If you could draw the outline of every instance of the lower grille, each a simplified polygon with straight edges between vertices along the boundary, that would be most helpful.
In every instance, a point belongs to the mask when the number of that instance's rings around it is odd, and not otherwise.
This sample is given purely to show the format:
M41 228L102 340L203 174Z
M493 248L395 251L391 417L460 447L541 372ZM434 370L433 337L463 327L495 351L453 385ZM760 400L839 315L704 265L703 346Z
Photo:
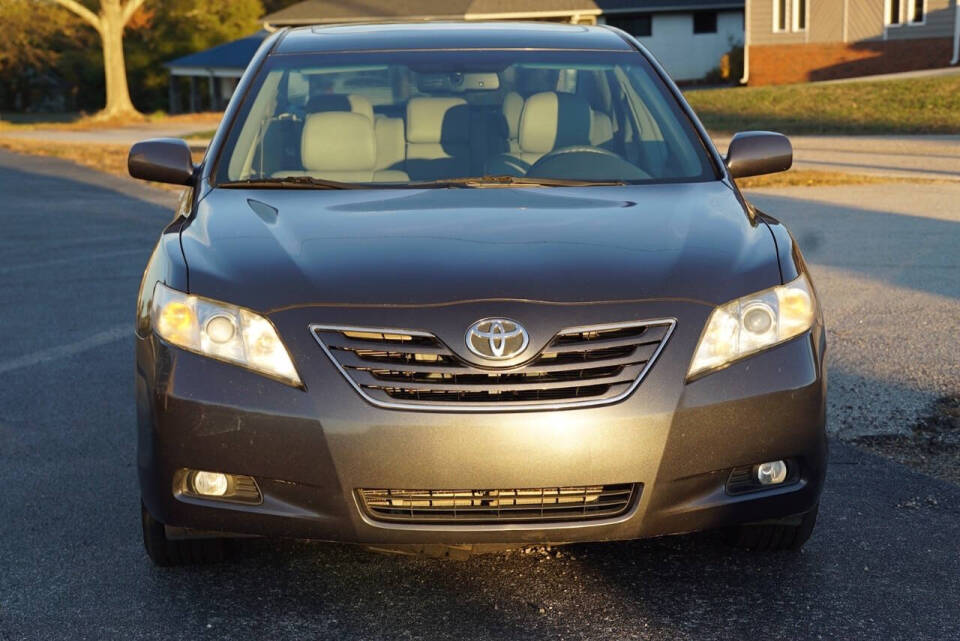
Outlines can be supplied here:
M378 329L313 325L311 329L320 345L352 385L370 402L385 407L410 406L471 411L551 406L556 408L617 402L629 395L652 365L672 332L674 320L655 320L580 327L562 330L525 364L506 368L484 368L468 363L435 336L427 332L401 329Z
M514 489L452 490L358 489L357 494L361 508L372 520L418 524L527 523L578 521L616 517L628 511L642 491L642 484L609 485Z

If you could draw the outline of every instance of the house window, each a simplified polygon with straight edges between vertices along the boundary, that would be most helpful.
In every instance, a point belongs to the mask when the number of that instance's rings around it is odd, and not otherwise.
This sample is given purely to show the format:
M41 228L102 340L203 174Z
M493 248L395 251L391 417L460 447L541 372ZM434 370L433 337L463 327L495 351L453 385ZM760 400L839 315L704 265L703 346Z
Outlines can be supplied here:
M717 12L709 11L702 11L693 13L693 34L713 34L717 33Z
M787 24L788 4L789 0L774 0L774 6L773 16L774 20L774 31L779 32L787 31Z
M900 25L902 20L902 11L901 0L887 0L887 13L886 20L887 24L893 26Z
M905 25L921 25L925 24L926 12L926 0L886 0L885 5L885 22L887 27L891 27Z
M619 28L636 37L652 37L652 14L613 14L606 16L606 24Z
M910 0L910 13L909 22L912 24L923 24L925 21L925 0Z
M807 0L793 0L793 31L802 31L806 30L807 4Z
M773 27L773 32L801 32L806 30L807 24L807 0L773 0L773 18L774 22Z

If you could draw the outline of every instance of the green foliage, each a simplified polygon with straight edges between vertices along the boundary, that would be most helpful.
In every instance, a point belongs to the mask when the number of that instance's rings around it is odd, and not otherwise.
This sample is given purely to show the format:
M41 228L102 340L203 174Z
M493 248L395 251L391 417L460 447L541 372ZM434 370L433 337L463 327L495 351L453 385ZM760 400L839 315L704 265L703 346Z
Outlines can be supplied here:
M14 109L21 108L58 84L58 76L50 71L61 59L63 52L72 48L79 41L78 31L73 22L59 10L48 4L38 4L31 0L0 0L0 109Z
M94 111L103 106L104 86L102 53L97 33L64 9L55 6L48 0L0 0L0 109ZM149 111L167 107L167 71L162 64L176 58L254 33L261 27L260 18L265 12L260 0L148 0L129 22L125 31L124 46L131 97L138 109ZM83 0L96 13L98 4L95 0Z
M59 11L49 5L37 6L29 0L3 0L0 4L0 72L9 73L22 67L48 64L56 60L59 53L58 48L51 45L64 43L56 40L72 35L72 25Z
M260 0L165 0L160 2L148 0L142 27L127 31L125 47L132 99L139 108L148 110L166 108L168 75L162 64L175 58L252 34L262 26L258 19L264 14Z
M867 81L836 84L805 84L705 90L689 90L684 94L707 128L713 132L726 133L755 129L773 130L788 134L960 134L960 75L943 76L903 80Z

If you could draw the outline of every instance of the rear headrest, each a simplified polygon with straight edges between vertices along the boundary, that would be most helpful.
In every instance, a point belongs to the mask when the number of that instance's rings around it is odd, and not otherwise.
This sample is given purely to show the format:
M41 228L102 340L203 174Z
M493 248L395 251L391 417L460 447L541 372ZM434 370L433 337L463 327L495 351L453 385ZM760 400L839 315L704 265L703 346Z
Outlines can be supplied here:
M416 97L409 100L406 112L406 138L408 143L436 143L449 142L464 143L469 140L469 109L464 99L455 97Z
M301 143L301 161L305 170L316 171L347 171L372 170L376 163L376 147L373 121L364 115L350 112L322 112L309 115L305 118Z
M546 153L564 147L590 144L591 111L586 100L572 94L552 92L542 92L529 97L524 106L520 124L519 137L520 148L526 152Z
M502 107L502 113L508 128L508 138L514 140L518 138L520 122L524 105L524 101L522 97L519 93L511 91L504 96Z
M372 104L365 97L353 94L323 94L313 96L308 100L305 110L309 113L334 112L351 112L365 115L373 122L374 114Z

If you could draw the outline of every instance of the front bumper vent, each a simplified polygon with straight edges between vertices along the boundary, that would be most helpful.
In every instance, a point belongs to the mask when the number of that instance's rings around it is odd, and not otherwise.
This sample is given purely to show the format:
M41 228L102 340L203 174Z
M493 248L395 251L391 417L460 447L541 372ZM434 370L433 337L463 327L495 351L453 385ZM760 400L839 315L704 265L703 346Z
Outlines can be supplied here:
M619 484L587 486L515 489L445 490L359 489L357 493L360 507L370 519L377 521L425 524L539 523L579 521L610 518L625 514L638 498L643 484Z
M412 407L479 411L530 406L534 408L591 405L615 402L629 395L652 365L673 329L674 320L661 320L570 328L559 333L532 359L518 368L482 369L464 361L433 334L419 331L320 326L311 326L317 340L347 379L367 400L384 407Z

